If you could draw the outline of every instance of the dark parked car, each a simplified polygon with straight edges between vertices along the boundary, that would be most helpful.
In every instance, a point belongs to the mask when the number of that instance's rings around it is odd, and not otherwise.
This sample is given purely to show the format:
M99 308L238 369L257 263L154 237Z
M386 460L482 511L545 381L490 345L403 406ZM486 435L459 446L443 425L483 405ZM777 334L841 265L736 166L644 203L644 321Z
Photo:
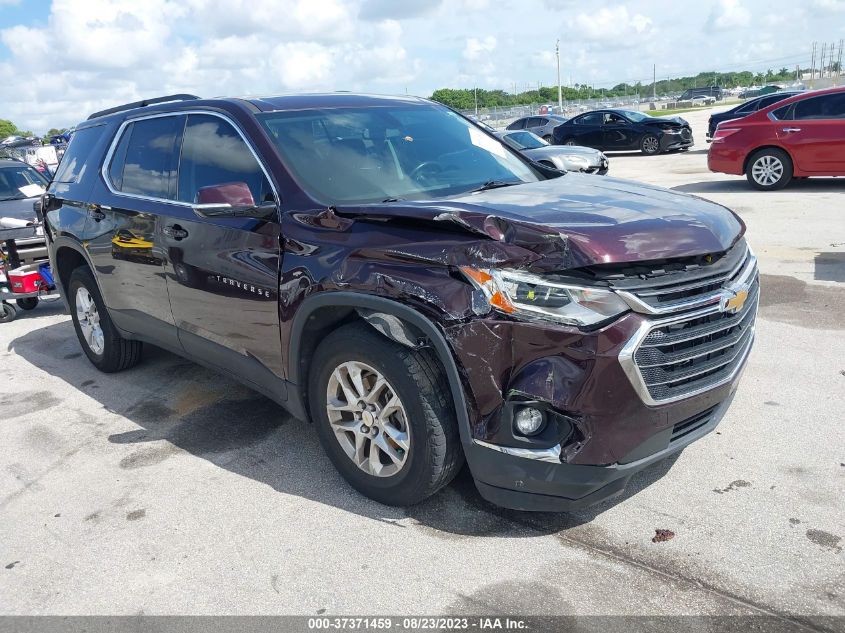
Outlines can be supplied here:
M517 119L508 125L506 129L511 131L520 130L525 130L530 132L549 142L551 141L553 131L555 127L568 120L565 116L547 114L539 116L524 117Z
M39 200L48 183L47 178L34 168L21 160L0 158L0 228L11 228L17 226L22 222L35 221L37 216L32 204ZM15 245L20 263L29 264L48 260L45 239L41 236L16 240Z
M201 99L181 94L95 113L78 127L40 208L45 216L51 261L82 348L95 367L110 373L138 364L143 343L151 343L218 369L271 398L297 417L311 420L333 464L356 489L385 504L412 505L447 485L466 460L482 497L510 508L563 511L620 494L633 474L695 441L717 426L731 399L753 340L758 288L756 260L745 242L742 220L726 208L702 199L616 179L561 172L533 164L458 113L428 100L340 93L246 99ZM116 258L116 238L145 256ZM192 266L192 278L181 278L176 265Z
M723 99L723 91L721 87L717 86L705 86L707 87L702 87L685 90L678 99L678 101L690 101L697 98L711 98L716 101L719 101Z
M801 93L761 109L745 118L722 124L717 129L708 154L708 166L711 171L740 175L745 174L750 184L759 190L771 190L783 188L795 177L826 176L845 176L845 88L839 88Z
M580 115L555 128L553 136L553 143L559 145L581 145L605 151L615 151L638 150L649 156L672 150L685 150L693 145L692 131L688 123L680 117L653 117L636 111L613 109L592 111Z
M708 124L708 131L706 137L707 142L711 142L717 126L723 122L742 118L768 106L800 93L797 91L783 91L749 100L730 109L723 112L718 112L710 116Z

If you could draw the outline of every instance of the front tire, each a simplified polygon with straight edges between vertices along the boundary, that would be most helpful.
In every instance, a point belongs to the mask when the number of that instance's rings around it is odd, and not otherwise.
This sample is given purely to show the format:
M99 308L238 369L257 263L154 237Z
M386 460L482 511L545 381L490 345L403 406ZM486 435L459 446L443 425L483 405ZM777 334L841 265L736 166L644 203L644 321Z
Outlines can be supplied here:
M788 154L782 150L775 148L767 148L755 152L748 161L746 169L746 176L750 184L758 190L768 191L781 189L787 186L793 177L793 164Z
M16 303L19 308L26 311L34 309L38 304L40 300L36 297L26 297L28 298L18 299L17 298Z
M548 134L542 137L544 141L545 141L550 144L553 142L553 138L552 135L548 135Z
M112 373L129 368L137 364L140 359L142 346L141 342L124 339L119 333L112 322L90 269L82 265L71 273L68 285L68 295L74 327L82 348L94 366L105 373Z
M0 323L7 323L12 321L17 317L17 313L14 307L10 304L4 302L0 302Z
M562 145L566 145L571 146L577 145L577 144L574 138L570 137L571 138L566 138L562 143Z
M652 156L660 153L660 142L656 135L648 134L642 138L640 146L641 152L646 155Z
M448 484L460 469L463 459L454 407L446 379L433 354L427 350L414 350L389 340L365 323L352 323L336 330L324 339L313 356L309 384L309 406L322 446L336 468L356 490L380 503L405 506L420 502Z

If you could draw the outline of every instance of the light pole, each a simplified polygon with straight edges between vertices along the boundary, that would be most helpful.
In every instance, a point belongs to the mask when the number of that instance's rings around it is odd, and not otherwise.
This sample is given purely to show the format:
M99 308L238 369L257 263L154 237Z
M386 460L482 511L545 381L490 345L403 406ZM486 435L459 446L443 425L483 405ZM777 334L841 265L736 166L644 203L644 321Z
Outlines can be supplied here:
M563 111L562 98L562 91L560 73L560 63L559 42L559 38L556 43L557 74L558 98L559 113Z

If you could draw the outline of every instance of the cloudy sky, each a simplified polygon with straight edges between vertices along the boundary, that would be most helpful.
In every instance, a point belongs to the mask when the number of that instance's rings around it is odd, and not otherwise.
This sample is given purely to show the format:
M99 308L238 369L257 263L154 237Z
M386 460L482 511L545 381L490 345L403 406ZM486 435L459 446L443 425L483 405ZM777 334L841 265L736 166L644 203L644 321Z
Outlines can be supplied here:
M202 96L260 94L308 90L351 90L428 95L437 87L497 87L509 90L555 84L555 39L561 39L563 81L608 86L625 81L650 80L653 62L660 77L710 70L763 70L809 63L812 41L837 41L845 36L845 0L702 0L698 2L652 0L588 2L571 0L57 0L0 0L0 117L37 132L74 124L95 110L128 101L175 92L191 92Z

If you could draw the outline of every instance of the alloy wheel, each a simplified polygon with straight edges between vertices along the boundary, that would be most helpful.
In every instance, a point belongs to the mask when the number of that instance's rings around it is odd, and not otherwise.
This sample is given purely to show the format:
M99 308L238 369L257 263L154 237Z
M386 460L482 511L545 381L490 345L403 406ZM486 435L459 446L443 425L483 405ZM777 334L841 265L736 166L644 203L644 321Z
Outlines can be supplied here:
M88 290L84 287L79 287L77 291L75 304L78 323L86 343L93 352L98 355L103 354L105 347L104 336L102 328L100 324L100 316L96 304Z
M753 163L751 173L755 182L760 185L765 187L769 187L780 181L784 173L784 166L782 162L778 157L771 155L764 155L759 158Z
M405 465L410 447L410 435L405 407L393 387L379 371L364 363L356 361L348 361L335 368L328 381L326 406L331 429L344 452L362 471L377 477L390 477L400 472Z
M653 154L659 152L659 142L657 138L653 137L647 137L643 142L643 149L648 153Z

